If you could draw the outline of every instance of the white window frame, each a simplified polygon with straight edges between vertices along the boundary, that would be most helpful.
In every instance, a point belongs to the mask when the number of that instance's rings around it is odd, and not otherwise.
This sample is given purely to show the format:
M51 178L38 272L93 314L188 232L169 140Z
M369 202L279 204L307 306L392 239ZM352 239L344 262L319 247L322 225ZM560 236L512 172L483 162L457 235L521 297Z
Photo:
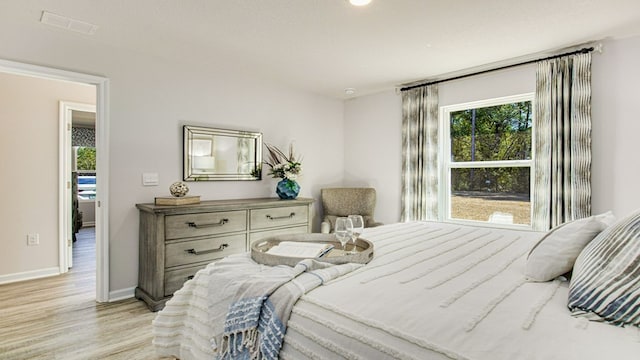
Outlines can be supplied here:
M526 229L531 230L533 220L534 186L534 174L535 154L534 149L535 119L534 92L522 94L449 105L439 107L439 128L440 144L439 169L439 210L439 221L445 222L467 224L478 226L509 228L522 230ZM532 147L530 160L516 160L451 162L450 116L452 112L476 108L487 107L525 101L530 101L532 105ZM451 218L451 168L477 168L480 167L530 167L530 218L529 225L519 224L502 224L485 221L477 221Z

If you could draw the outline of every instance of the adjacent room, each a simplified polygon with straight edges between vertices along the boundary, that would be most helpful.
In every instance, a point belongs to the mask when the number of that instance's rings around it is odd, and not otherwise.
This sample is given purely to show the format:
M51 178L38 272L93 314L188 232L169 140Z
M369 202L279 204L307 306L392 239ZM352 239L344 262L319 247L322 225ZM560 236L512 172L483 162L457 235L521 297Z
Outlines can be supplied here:
M3 223L0 262L0 359L233 359L237 358L328 359L635 359L640 351L640 201L637 138L640 126L635 106L640 100L640 2L631 0L454 1L416 0L143 0L139 1L7 0L0 4L0 148L5 194L0 213ZM233 314L250 314L247 293L260 300L254 326L240 323ZM248 280L262 277L269 280L247 288ZM270 303L275 317L262 318Z

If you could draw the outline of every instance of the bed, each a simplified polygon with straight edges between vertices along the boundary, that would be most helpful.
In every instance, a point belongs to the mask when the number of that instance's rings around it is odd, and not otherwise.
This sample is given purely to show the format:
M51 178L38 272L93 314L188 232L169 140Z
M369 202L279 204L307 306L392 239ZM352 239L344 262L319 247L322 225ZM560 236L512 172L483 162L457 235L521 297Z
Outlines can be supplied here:
M292 309L279 355L281 359L467 359L475 360L528 359L640 359L640 331L636 325L616 326L606 322L589 321L588 317L573 316L568 307L569 283L562 276L550 281L531 281L524 275L531 249L552 233L523 231L432 222L410 222L367 228L363 236L374 244L375 256L368 264L315 288L302 296ZM183 359L214 359L216 354L211 345L218 346L226 314L224 310L233 295L232 289L218 286L220 277L233 277L228 271L219 273L221 268L242 270L244 265L255 266L248 253L229 257L200 271L177 292L153 321L154 345L158 354ZM569 227L563 230L574 235L580 232Z

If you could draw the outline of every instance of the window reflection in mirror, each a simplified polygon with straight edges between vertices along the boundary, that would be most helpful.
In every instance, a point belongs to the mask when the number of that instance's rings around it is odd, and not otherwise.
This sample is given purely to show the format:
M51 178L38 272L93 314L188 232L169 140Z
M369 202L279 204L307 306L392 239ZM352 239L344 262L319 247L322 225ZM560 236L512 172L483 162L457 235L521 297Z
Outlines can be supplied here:
M262 146L262 134L258 132L219 129L191 126L184 126L184 154L183 158L184 166L183 179L187 181L234 180L261 180Z

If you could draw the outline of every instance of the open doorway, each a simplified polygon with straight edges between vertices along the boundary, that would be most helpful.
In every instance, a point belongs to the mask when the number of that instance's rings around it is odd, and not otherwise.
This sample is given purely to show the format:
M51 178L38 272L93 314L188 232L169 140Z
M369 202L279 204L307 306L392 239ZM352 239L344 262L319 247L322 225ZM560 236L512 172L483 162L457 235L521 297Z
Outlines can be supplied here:
M60 225L65 238L66 248L66 252L61 254L60 264L62 264L60 272L65 272L73 267L74 257L73 251L78 239L77 234L82 228L85 235L89 235L88 231L92 232L91 236L84 236L85 242L87 238L95 239L97 185L96 116L96 105L67 101L60 101L60 140L60 172L64 177L61 182L63 184L62 195L64 211ZM61 243L61 248L65 245Z
M95 88L95 123L96 137L95 141L96 155L96 173L101 174L95 185L95 248L96 300L100 302L109 301L109 292L108 223L108 170L108 80L102 77L4 60L0 60L0 73L4 73L32 78L46 79L55 82L88 85ZM69 251L69 241L66 227L70 222L70 199L71 183L66 181L71 169L69 164L69 171L58 171L58 202L52 206L58 209L58 226L47 226L47 238L34 236L35 244L28 245L41 245L37 248L32 247L27 250L18 249L15 251L30 251L35 254L36 249L43 249L47 246L51 246L51 239L58 239L57 245L53 245L57 250L59 259L57 268L52 268L47 265L32 271L15 271L15 275L6 276L11 281L48 276L66 272L68 268L67 258L72 261ZM59 143L58 160L59 168L67 165L66 154L71 151L70 143L68 148ZM24 228L37 225L46 218L29 218L25 226L17 232L26 232ZM53 135L56 143L62 137L62 133L72 126L60 125L58 137L54 129ZM36 152L41 159L50 150ZM45 160L55 164L55 161ZM53 227L53 233L49 231Z
M67 247L66 258L60 261L66 264L66 269L72 268L74 264L74 259L79 255L74 252L78 246L78 233L82 230L81 242L95 241L97 183L96 122L96 107L92 104L85 104L66 101L60 101L60 127L62 128L60 141L63 161L60 168L65 174L64 184L71 184L70 188L66 185L64 197L68 203L64 204L66 215L64 220L65 235ZM86 248L87 244L81 244ZM96 244L91 244L94 248ZM91 254L87 256L95 256Z

